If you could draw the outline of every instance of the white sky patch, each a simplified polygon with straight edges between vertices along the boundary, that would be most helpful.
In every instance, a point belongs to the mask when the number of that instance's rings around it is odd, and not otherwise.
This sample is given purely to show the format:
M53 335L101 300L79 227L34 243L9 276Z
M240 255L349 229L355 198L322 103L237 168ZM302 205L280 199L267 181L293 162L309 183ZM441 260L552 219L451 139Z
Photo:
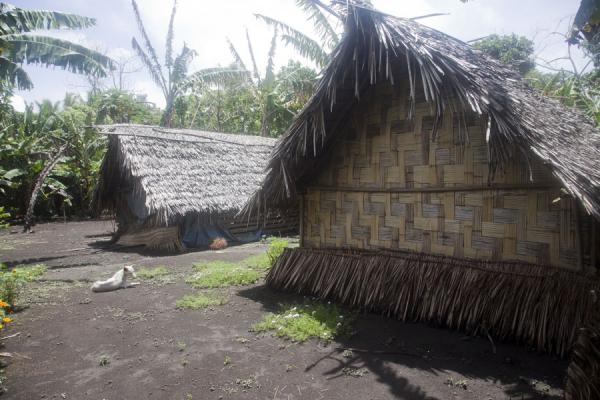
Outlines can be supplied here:
M165 104L165 100L162 91L151 81L147 81L137 81L133 86L132 90L135 94L140 95L146 95L149 102L154 103L156 107L164 108Z
M579 5L579 0L471 0L466 3L456 0L421 0L415 1L373 0L374 5L382 11L401 17L412 17L432 13L441 12L450 14L418 21L464 41L483 37L493 33L502 34L514 33L534 39L540 65L549 60L559 59L567 55L568 48L561 36L552 32L566 33L571 20ZM246 28L248 28L259 69L264 72L273 31L252 14L259 13L281 20L316 39L312 25L293 0L225 0L219 1L179 0L175 23L174 55L178 54L184 42L199 53L190 68L190 73L202 68L229 65L233 60L226 42L229 37L250 69L251 63L246 41ZM90 16L97 19L97 25L90 29L74 32L58 31L58 36L105 52L116 59L125 59L133 55L130 39L134 36L141 41L129 0L105 0L98 2L63 0L13 0L20 7L54 9ZM66 91L80 90L88 84L84 78L58 70L26 66L35 84L34 91L17 93L28 101L49 98L56 101L62 99ZM164 49L172 2L168 0L137 0L148 33L160 60L164 62ZM149 99L160 106L164 104L161 93L144 69L134 68L140 71L128 74L126 87L138 93L145 91ZM276 69L285 65L289 59L302 60L292 49L279 42L277 43ZM571 63L565 59L554 62L553 67L571 69ZM576 48L572 48L578 68L585 62ZM105 83L110 87L113 82L109 79Z
M22 96L17 95L13 95L10 99L10 102L12 106L15 110L19 112L23 112L25 109L25 105L26 107L25 101Z

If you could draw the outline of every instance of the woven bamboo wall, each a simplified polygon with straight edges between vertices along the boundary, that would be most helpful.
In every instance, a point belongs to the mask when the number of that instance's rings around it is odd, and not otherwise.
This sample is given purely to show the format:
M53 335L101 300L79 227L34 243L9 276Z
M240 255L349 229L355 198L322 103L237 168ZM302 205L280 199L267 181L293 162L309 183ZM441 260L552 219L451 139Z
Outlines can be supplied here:
M577 268L579 239L587 225L575 216L576 201L566 198L556 201L561 195L559 185L552 176L550 169L535 161L530 169L517 153L507 170L497 173L491 181L485 134L487 120L469 115L458 117L459 113L446 112L439 126L436 139L432 141L433 119L427 103L417 103L414 120L407 120L408 102L406 96L394 94L391 87L383 86L375 89L356 106L344 135L345 139L335 145L321 175L307 186L303 201L303 245L309 247L343 247L405 249L462 257L502 260L520 260L569 268ZM466 125L468 134L468 144L463 141Z

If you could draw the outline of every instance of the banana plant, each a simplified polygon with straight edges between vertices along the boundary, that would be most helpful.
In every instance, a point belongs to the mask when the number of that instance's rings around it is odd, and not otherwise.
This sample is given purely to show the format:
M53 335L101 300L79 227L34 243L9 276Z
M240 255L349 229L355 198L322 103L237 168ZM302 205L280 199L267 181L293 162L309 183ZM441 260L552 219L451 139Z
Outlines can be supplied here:
M72 14L68 14L54 11L30 10L22 9L6 3L0 3L0 82L5 85L22 89L33 89L33 83L26 71L21 67L25 64L36 64L48 67L58 67L76 73L93 75L102 77L106 76L106 70L114 67L111 59L97 52L67 40L31 33L35 31L54 29L81 29L91 27L96 23L94 19Z
M191 62L198 54L184 44L177 56L173 57L174 26L177 4L176 0L173 4L166 39L164 65L160 62L156 51L146 31L137 2L132 0L132 6L143 46L136 38L132 38L132 47L155 83L162 91L166 105L160 121L161 126L170 127L173 121L174 107L177 99L193 88L204 86L211 86L229 79L242 77L247 71L218 67L202 69L193 73L189 73L189 66Z

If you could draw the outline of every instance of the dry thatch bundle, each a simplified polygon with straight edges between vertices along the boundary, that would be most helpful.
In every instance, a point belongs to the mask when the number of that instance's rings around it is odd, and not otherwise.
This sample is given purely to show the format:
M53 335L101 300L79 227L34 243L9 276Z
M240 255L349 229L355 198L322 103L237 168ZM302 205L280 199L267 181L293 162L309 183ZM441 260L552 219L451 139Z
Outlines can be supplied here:
M434 119L434 134L446 110L462 113L475 113L487 119L487 143L492 172L503 168L518 153L530 163L536 159L547 165L559 181L574 197L578 198L589 213L600 218L600 136L591 121L581 113L541 94L529 87L516 71L476 51L468 44L411 20L389 16L363 7L349 5L347 12L344 38L335 49L312 98L295 120L282 140L276 147L268 166L268 173L261 188L247 205L247 210L289 202L321 165L319 161L329 154L332 147L348 130L342 129L354 106L370 88L381 82L408 81L411 105L408 117L412 117L417 98L423 97L431 106ZM468 141L467 128L461 140Z
M565 390L565 396L567 400L577 400L600 399L600 302L596 298L596 292L593 292L591 297L595 302L596 308L595 313L582 329L574 346L569 367L567 373L567 382Z
M381 312L405 321L426 322L463 331L472 334L489 334L498 339L515 341L533 346L538 350L565 356L577 338L578 329L590 315L593 305L588 294L590 290L600 288L600 283L595 279L559 269L516 262L512 263L462 259L422 253L333 249L287 249L265 279L270 286L338 301L353 307Z
M107 209L115 212L119 223L119 235L130 245L156 243L162 248L179 248L181 239L188 236L192 244L199 244L199 237L208 242L209 238L228 234L229 240L236 240L233 230L242 235L250 228L259 229L269 222L236 218L237 214L264 177L266 161L275 143L274 139L253 136L169 129L137 125L114 125L101 127L101 131L109 136L108 149L100 171L101 175L95 198L97 208L101 210ZM293 226L295 222L274 218L280 229ZM169 229L178 225L180 229Z

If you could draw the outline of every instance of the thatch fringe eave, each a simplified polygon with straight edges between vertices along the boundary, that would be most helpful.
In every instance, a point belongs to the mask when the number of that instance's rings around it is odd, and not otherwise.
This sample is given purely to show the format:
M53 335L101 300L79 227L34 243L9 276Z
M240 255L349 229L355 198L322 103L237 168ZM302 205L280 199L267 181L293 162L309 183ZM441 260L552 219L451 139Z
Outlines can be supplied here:
M528 344L541 351L564 356L571 350L581 327L592 313L593 304L587 293L600 288L597 278L545 266L538 266L520 262L499 262L465 259L413 252L299 248L287 249L267 275L266 282L270 287L331 299L353 307L375 311L407 321L425 322L458 330L471 334L489 333L495 338Z

